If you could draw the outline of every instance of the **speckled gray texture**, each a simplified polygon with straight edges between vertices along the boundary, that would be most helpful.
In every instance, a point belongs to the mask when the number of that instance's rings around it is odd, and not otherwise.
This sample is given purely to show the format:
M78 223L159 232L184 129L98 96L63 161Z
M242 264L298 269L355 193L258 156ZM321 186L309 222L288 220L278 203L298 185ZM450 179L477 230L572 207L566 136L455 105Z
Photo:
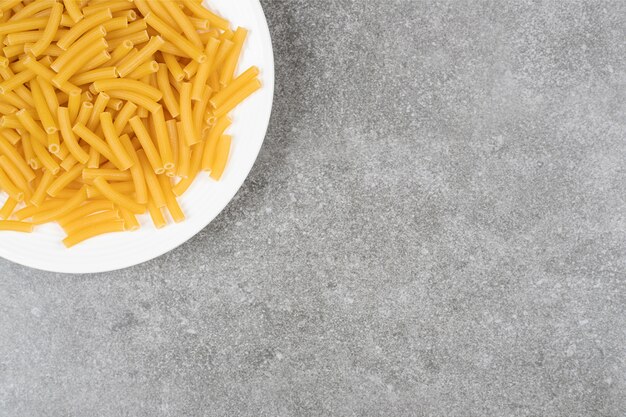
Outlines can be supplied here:
M274 113L266 143L246 184L222 215L194 239L166 256L132 269L93 276L44 274L0 260L0 416L22 416L459 416L626 417L626 1L570 1L264 0L276 50L277 88Z

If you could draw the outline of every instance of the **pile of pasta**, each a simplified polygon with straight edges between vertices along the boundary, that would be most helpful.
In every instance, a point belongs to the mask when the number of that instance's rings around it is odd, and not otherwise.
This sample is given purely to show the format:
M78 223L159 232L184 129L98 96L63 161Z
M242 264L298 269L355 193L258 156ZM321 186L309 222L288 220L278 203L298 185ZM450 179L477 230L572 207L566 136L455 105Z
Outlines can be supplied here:
M236 106L261 87L256 66L235 75L247 31L240 27L233 31L228 21L203 7L199 0L0 0L0 85L0 190L9 196L0 210L0 230L31 232L37 224L57 222L68 235L62 242L68 247L105 233L137 230L140 226L137 216L147 211L157 229L166 226L169 217L177 223L185 218L177 200L189 187L200 172L207 172L215 181L221 178L228 160L232 138L225 133L231 122L228 115Z

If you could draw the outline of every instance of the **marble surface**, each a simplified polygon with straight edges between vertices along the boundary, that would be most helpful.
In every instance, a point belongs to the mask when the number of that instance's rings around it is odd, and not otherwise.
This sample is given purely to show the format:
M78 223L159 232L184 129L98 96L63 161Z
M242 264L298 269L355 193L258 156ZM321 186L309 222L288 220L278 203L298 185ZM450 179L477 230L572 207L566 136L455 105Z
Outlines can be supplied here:
M237 197L208 228L177 250L146 264L113 273L79 276L42 273L0 260L0 416L478 416L589 416L622 417L626 415L626 2L621 0L573 1L263 0L274 40L277 69L277 90L271 127L257 164Z

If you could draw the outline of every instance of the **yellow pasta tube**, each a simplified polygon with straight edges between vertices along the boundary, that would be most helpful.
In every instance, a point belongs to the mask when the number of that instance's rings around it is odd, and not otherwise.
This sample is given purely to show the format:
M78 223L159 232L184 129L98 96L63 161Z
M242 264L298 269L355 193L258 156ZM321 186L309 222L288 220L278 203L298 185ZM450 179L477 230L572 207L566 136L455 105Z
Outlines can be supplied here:
M54 38L59 26L63 9L63 5L59 3L54 3L51 8L51 12L49 19L41 37L35 44L31 47L30 52L36 57L42 54L44 50L48 47Z
M98 54L89 62L88 62L79 69L76 74L80 75L83 73L99 67L106 63L110 60L111 56L108 51L103 50Z
M178 82L182 81L184 79L185 75L176 57L170 54L166 53L162 53L163 59L169 71L172 75L174 79Z
M216 123L210 131L207 140L204 150L201 166L202 170L209 171L212 167L215 154L217 146L219 139L223 134L226 129L230 126L231 120L227 117L221 117Z
M35 80L31 80L30 84L31 90L35 104L35 109L40 119L46 133L51 134L55 133L58 129L57 125L45 99L39 83Z
M128 78L133 79L140 79L146 76L157 72L159 67L158 62L153 60L145 62L139 66L129 74L127 76Z
M120 109L124 106L125 102L119 99L111 99L107 105L107 108L110 109L117 111L122 110Z
M47 144L47 135L37 122L33 118L31 114L25 109L22 109L15 113L16 117L24 128L32 135L34 139L43 145Z
M88 129L92 131L96 131L100 123L100 114L105 110L106 106L110 99L109 95L104 92L100 92L97 97L92 111L89 119L86 125Z
M82 170L82 178L85 180L92 180L98 177L102 177L108 181L129 181L132 179L130 171L122 171L114 169L108 169L100 168L94 169L86 168Z
M100 40L93 43L91 48L90 48L82 54L78 56L72 61L68 63L62 68L61 68L57 74L52 80L52 84L59 87L91 60L100 54L107 46L107 42L101 38Z
M208 30L210 27L210 23L208 20L194 17L188 17L195 29L200 30ZM208 40L203 37L203 33L202 32L199 36L204 45L204 43Z
M150 11L145 17L146 23L155 29L175 45L180 48L190 57L200 63L204 62L207 56L203 53L202 49L197 47L191 42L179 34L170 26L164 22Z
M134 231L139 229L140 225L135 215L126 209L120 207L120 212L121 216L124 221L124 230L127 231Z
M131 91L119 90L108 90L107 92L110 97L125 100L131 101L139 106L144 108L151 112L157 111L160 106L157 102L151 99L142 93L136 93Z
M136 33L147 29L147 26L144 20L140 20L127 25L126 28L118 30L112 31L108 30L108 35L106 36L110 39L125 38L132 35Z
M87 228L99 223L107 221L115 220L119 220L119 214L117 210L110 210L101 212L77 219L63 226L63 228L67 235L71 235L77 232L82 229Z
M189 176L190 168L191 149L187 144L184 135L184 130L181 122L177 122L176 125L178 137L179 150L178 155L177 175L183 178L187 178Z
M40 76L37 76L37 81L43 94L51 115L55 118L57 117L57 110L59 106L59 102L55 92L54 88L47 80Z
M259 70L256 66L252 66L234 80L226 87L213 96L210 100L210 102L213 108L220 107L227 99L231 97L239 90L252 80L256 78L259 74Z
M200 65L196 74L193 84L191 96L192 100L198 101L202 99L202 95L204 87L207 83L212 67L215 56L220 43L220 41L211 37L206 46L205 50L208 60Z
M125 16L114 17L111 19L101 24L109 34L116 31L123 30L128 27L128 18Z
M163 215L162 209L156 205L153 200L149 200L147 204L148 211L153 222L153 223L157 229L163 228L167 223ZM0 224L2 223L0 220Z
M166 122L166 126L168 137L170 141L170 147L172 151L172 156L174 167L170 170L174 174L174 169L178 166L179 162L178 149L179 146L178 141L178 134L176 126L176 119L171 119Z
M15 130L7 129L3 129L5 130L0 130L0 135L3 135L6 140L8 140L12 145L16 145L21 139L21 137Z
M12 9L22 3L23 0L6 0L0 3L0 10L4 12L6 12Z
M134 183L131 181L127 181L115 182L115 181L110 183L111 187L118 192L124 195L128 195L134 193ZM85 188L87 189L87 194L88 198L92 199L98 197L102 197L101 192L94 186L89 185Z
M17 111L17 108L9 104L0 102L0 113L4 114L8 114L13 113Z
M80 123L78 123L73 126L73 132L79 136L100 154L115 164L117 161L113 153L107 144L100 137L90 130L84 125ZM116 165L120 169L122 167Z
M107 112L100 113L100 122L106 141L114 155L117 161L119 161L119 168L124 171L131 167L133 163L133 161L122 145L112 120L111 114Z
M18 21L38 14L41 12L48 13L50 12L46 9L50 9L55 2L55 0L43 0L39 1L34 1L29 4L25 4L25 7L18 11L9 18L9 21ZM40 15L36 17L41 17Z
M124 231L124 221L120 220L110 220L88 226L88 227L77 231L71 235L67 236L63 241L64 244L68 249L91 238L105 234Z
M184 220L185 216L176 199L171 187L171 182L170 178L164 175L159 175L158 178L166 200L166 204L169 212L175 222L178 223Z
M212 26L217 28L221 30L229 30L229 24L227 20L216 15L192 0L183 0L184 5L190 10L192 14L200 18L208 20Z
M83 169L83 165L76 165L68 171L62 174L56 178L48 188L46 192L50 196L54 197L58 196L59 192L67 187L72 182L80 177Z
M61 159L60 152L61 154L62 150L58 132L54 131L56 132L49 134L47 134L47 148L50 153L54 155L58 158Z
M57 42L57 46L67 51L71 45L75 43L78 39L93 28L113 18L112 17L111 10L105 9L86 17L76 24Z
M185 135L185 139L188 146L190 146L200 141L199 132L196 132L193 122L192 108L191 103L191 91L192 85L189 83L184 83L181 85L180 100L180 106L181 120Z
M218 143L216 151L215 156L211 169L210 176L215 180L220 180L223 174L229 156L232 139L231 135L222 135Z
M55 160L46 149L44 145L37 140L32 140L31 142L32 148L36 156L44 167L49 170L55 175L59 172L60 168L59 164Z
M26 198L30 197L30 188L28 183L20 172L14 164L4 155L0 155L0 166L4 171L13 184L20 190L24 192Z
M10 92L1 96L3 101L4 101L9 104L19 108L23 108L32 107L30 103L27 102L18 96L14 92Z
M27 206L19 210L14 213L14 217L18 220L24 220L32 217L36 214L47 212L55 209L61 206L65 203L65 200L57 200L59 199L52 200L48 199L40 206Z
M124 58L128 55L129 52L133 49L134 45L132 41L128 40L125 40L116 46L111 54L111 58L109 62L109 65L113 66L120 62ZM117 71L115 74L117 75Z
M168 132L162 108L151 115L156 133L157 144L159 153L165 170L170 170L175 167L173 155L168 136Z
M191 148L191 157L188 176L184 178L173 187L173 191L175 195L179 196L183 194L191 185L195 179L196 175L200 170L203 153L206 144L204 142L200 142Z
M125 0L119 0L115 1L109 1L91 5L84 7L83 11L87 17L105 9L109 9L113 12L123 11L126 10L131 9L135 6L132 2Z
M0 220L0 231L10 231L17 232L32 233L34 225L31 223L17 221L5 220Z
M187 80L191 80L197 72L199 65L197 62L192 60L183 68L183 71Z
M33 223L38 224L47 223L65 215L80 206L87 198L85 189L84 187L75 192L74 196L67 200L66 200L60 205L54 209L43 212L35 213L32 217Z
M114 66L109 66L105 67L98 68L88 71L82 73L74 76L70 80L70 82L75 85L82 85L92 83L101 80L109 79L114 78L117 76Z
M214 110L215 116L219 118L227 114L248 97L257 90L261 88L261 82L257 79L253 79L246 84L225 101L222 105Z
M112 13L114 17L126 17L127 21L129 22L133 22L137 20L137 15L136 11L131 9L132 10L128 10L116 12Z
M84 124L86 125L89 119L94 107L93 103L92 103L88 101L83 101L81 104L80 110L74 122L74 124Z
M117 135L121 134L123 130L126 126L131 117L133 117L137 109L137 105L129 101L126 102L126 103L118 113L115 120L114 125Z
M79 145L75 135L72 129L72 123L68 108L62 107L58 109L58 119L60 131L64 141L70 153L82 164L86 164L89 158L89 156Z
M10 115L6 115L1 117L0 120L0 128L9 129L18 129L22 128L22 126L20 122L14 114Z
M175 96L168 78L168 72L166 64L160 64L159 69L157 73L157 81L159 90L162 94L162 98L165 105L169 113L174 117L178 117L180 113L180 109L178 100Z
M6 22L0 23L0 35L8 34L8 33L24 31L44 28L48 22L48 17L41 17L39 18L34 18L22 19L18 21Z
M195 132L202 132L205 124L205 113L208 106L208 102L212 92L209 86L205 85L204 88L203 94L200 101L195 102L193 106L192 118L194 126ZM202 137L201 133L197 136Z
M12 214L16 207L18 203L18 201L10 197L9 197L0 209L0 219L8 219Z
M137 152L137 154L140 162L145 176L145 180L147 185L148 190L152 200L157 207L161 208L166 206L165 198L163 192L159 183L156 175L152 169L150 163L147 158L145 153L142 149Z
M73 21L78 22L82 20L84 16L79 5L77 0L63 0L63 3L69 15Z
M177 2L163 1L165 2L160 3L177 24L179 28L183 31L186 37L197 47L202 48L203 44L200 38L196 29L192 23L189 18L180 8Z
M34 30L34 31L15 32L7 35L4 41L4 43L8 46L23 45L29 43L35 43L42 37L43 31ZM58 30L56 37L59 33L64 35L65 31L63 30Z
M187 54L181 49L175 45L170 42L166 41L164 44L161 48L161 52L165 53L186 59L188 59L189 58Z
M223 64L222 69L220 76L220 84L223 86L227 86L231 81L238 62L243 45L247 36L247 30L243 28L239 27L235 32L233 39L234 46L228 56L225 60Z
M133 164L130 169L135 191L135 195L136 201L140 204L145 204L148 200L148 194L147 185L145 180L145 176L136 152L128 136L129 135L123 135L120 139L127 152L131 157L133 161Z
M93 84L95 91L99 92L111 90L124 90L144 95L151 100L158 101L162 98L162 93L157 89L139 81L126 79L109 79L96 81Z
M107 200L98 200L94 201L89 201L75 210L65 215L58 218L56 222L63 227L79 219L99 212L108 211L113 211L115 208L114 204Z
M138 214L142 214L145 212L146 208L142 205L116 191L103 177L98 177L93 180L94 184L102 194L104 196L108 199L115 204L127 209L133 213Z
M44 78L47 82L51 82L53 77L54 79L55 73L41 63L35 60L33 56L28 55L20 61L24 66L33 72L37 76ZM76 89L77 87L65 84L64 89L72 88Z
M134 116L129 122L142 146L151 165L155 173L159 174L164 172L163 163L159 154L146 128L141 120L138 116Z
M25 196L24 191L19 189L10 179L1 166L0 169L0 189L4 191L12 198L19 202L23 201Z
M63 170L68 171L74 166L78 163L78 162L74 156L70 154L62 161L60 165ZM83 150L87 152L89 151L89 147L87 146L83 146Z
M43 175L32 196L31 195L30 203L37 207L41 206L47 194L47 190L54 180L54 177L50 171L44 170Z
M34 214L52 210L54 208L58 207L63 204L63 200L54 199L56 200L47 199L40 207L30 205L22 208L14 212L13 215L18 221L23 221L27 219L32 217Z
M141 64L152 57L164 43L163 37L156 35L158 36L153 36L147 44L135 54L123 60L116 68L119 75L123 77L129 74Z
M227 39L222 39L214 60L212 68L216 70L222 65L224 61L230 53L234 46L234 44L231 40ZM218 74L215 74L219 78Z
M13 45L7 46L2 49L4 56L8 58L12 58L24 53L24 46L23 44L19 44L17 45Z
M52 69L58 72L68 64L73 61L79 56L92 47L95 43L101 39L103 39L106 34L106 30L102 26L98 26L91 30L84 35L77 41L71 44L71 46L50 65Z
M13 145L10 144L4 137L0 135L0 152L8 157L15 165L20 171L24 177L29 182L36 178L36 176L34 172L28 164L23 158Z
M81 102L81 90L77 90L69 93L68 106L69 117L72 124L76 119L80 110Z
M53 154L55 155L55 156L62 161L70 155L69 151L65 143L60 143L59 146L59 150ZM49 139L49 144L50 142L50 137ZM57 135L58 137L58 132Z
M23 87L25 83L33 79L36 75L33 71L29 70L25 70L18 73L19 74L14 74L9 78L4 80L0 85L0 94L3 95L8 93L18 88L19 87ZM25 98L21 96L23 100Z
M145 30L143 31L137 32L131 35L126 38L117 38L109 40L109 50L114 50L120 45L128 41L132 42L135 46L149 41L150 37L147 31Z

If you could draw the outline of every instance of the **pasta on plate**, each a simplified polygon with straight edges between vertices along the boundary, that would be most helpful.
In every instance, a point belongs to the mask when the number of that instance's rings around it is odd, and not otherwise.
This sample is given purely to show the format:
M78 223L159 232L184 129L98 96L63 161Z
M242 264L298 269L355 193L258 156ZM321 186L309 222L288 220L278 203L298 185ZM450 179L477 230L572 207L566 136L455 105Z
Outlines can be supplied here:
M242 27L232 28L228 21L203 6L201 0L0 0L0 116L0 192L7 196L0 208L0 232L32 232L39 224L56 222L68 236L62 241L68 248L100 234L137 230L140 226L137 216L148 212L155 228L165 227L169 220L180 222L186 218L177 200L203 171L216 181L221 178L227 165L232 139L226 132L231 123L228 113L261 87L258 68L253 66L236 75L239 60L248 32Z

